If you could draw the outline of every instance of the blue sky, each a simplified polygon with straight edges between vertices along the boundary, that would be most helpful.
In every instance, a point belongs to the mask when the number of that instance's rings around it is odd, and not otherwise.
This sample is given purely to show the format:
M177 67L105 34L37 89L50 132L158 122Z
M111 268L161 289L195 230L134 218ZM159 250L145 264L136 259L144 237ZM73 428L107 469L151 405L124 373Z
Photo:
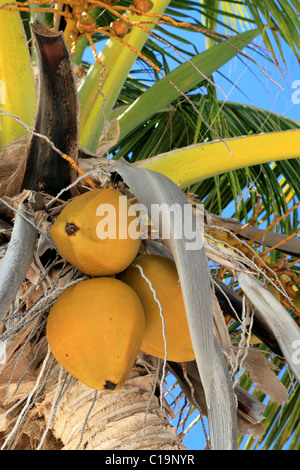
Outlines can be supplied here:
M254 64L248 59L244 57L240 61L240 58L236 57L220 69L221 74L216 73L214 78L216 82L222 89L228 97L228 100L254 106L289 117L300 122L300 66L296 59L287 45L283 43L282 45L286 62L286 67L281 61L280 64L282 71L280 72L277 67L262 59L258 54L253 51L247 51L262 67L272 80L263 74L259 67ZM189 450L201 450L205 444L205 439L200 422L189 431L187 436L183 441ZM199 51L204 50L201 47L201 40L204 47L204 41L198 34L197 39L197 47ZM85 60L93 62L93 57L91 51L87 51L84 56ZM256 38L255 42L262 45L260 36ZM224 99L224 97L218 90L218 95L220 99ZM190 422L196 418L195 412L189 421ZM234 87L225 77L235 84ZM101 44L97 49L98 51L102 47L103 43ZM194 39L195 35L190 36Z
M250 53L256 61L257 60L267 73L276 83L272 82L268 77L264 76L257 66L250 62L247 58L243 58L244 65L239 58L235 58L228 64L222 67L221 72L233 81L247 95L245 96L235 87L232 91L232 86L223 78L219 76L217 79L218 83L228 97L229 101L233 101L255 106L289 117L296 120L300 120L300 109L299 96L297 92L300 88L300 66L288 46L284 43L283 48L286 60L286 68L281 62L282 74L275 65L268 64L264 61L256 54ZM257 38L256 43L260 43L260 37Z

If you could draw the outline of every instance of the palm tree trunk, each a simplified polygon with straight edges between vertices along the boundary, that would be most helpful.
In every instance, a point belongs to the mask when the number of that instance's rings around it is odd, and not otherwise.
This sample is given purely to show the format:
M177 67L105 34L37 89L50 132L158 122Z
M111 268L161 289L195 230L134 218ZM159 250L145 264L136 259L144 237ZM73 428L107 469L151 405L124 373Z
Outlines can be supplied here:
M17 420L25 409L25 405L13 408L14 403L10 403L10 413L6 416L7 428L2 434L1 445L3 449L28 450L38 449L49 450L72 450L76 449L85 450L185 450L186 448L179 440L175 428L170 425L166 408L161 406L160 399L155 393L154 366L149 372L149 361L145 369L145 359L137 361L125 385L119 391L96 391L84 385L73 377L67 374L56 364L52 369L53 359L49 349L44 362L44 379L39 382L47 384L42 393L43 398L35 401L27 407L29 411L25 420L18 425ZM32 382L23 383L27 390L32 390L39 381L32 378ZM36 379L41 371L43 365L36 370ZM46 375L57 378L45 381ZM16 403L19 396L17 393L14 397ZM43 355L46 348L45 344Z
M106 392L98 392L95 399L95 393L79 382L74 380L69 390L64 397L58 409L51 428L54 436L63 442L63 449L68 450L77 448L91 450L143 450L147 449L164 450L177 450L186 448L178 440L175 429L170 425L165 409L160 407L159 398L152 395L153 379L150 375L143 376L137 375L128 380L123 388L115 393ZM88 413L89 418L83 431L83 424Z

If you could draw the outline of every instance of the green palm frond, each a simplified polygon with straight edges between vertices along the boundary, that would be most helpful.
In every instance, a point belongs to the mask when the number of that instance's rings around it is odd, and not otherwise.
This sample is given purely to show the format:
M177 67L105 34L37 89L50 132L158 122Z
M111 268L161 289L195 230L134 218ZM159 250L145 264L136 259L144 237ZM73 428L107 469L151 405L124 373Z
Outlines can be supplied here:
M260 29L265 44L272 53L273 57L276 63L276 55L272 39L276 41L279 47L282 39L289 45L298 59L300 59L300 22L299 18L300 8L299 0L283 0L276 2L273 0L246 0L243 2L235 2L224 0L220 1L216 0L202 0L198 2L181 1L173 0L169 4L172 13L176 8L187 12L187 16L192 11L195 16L199 15L200 22L213 30L218 30L227 34L231 32L245 31L253 27L253 24ZM280 57L284 60L283 52Z
M272 55L276 61L276 55L271 40L272 36L276 41L278 46L280 44L280 40L284 39L291 48L299 61L300 54L300 50L299 46L300 42L300 19L299 21L300 6L299 1L282 0L279 2L275 2L272 0L264 0L259 2L252 0L246 0L246 4L249 9L256 24L261 30L261 32L265 32L263 36L265 43L272 53ZM284 61L284 57L281 51L281 56Z
M278 161L271 169L269 164L257 165L208 179L192 186L188 189L197 195L209 211L220 214L233 199L236 203L232 207L232 213L235 217L248 219L252 209L251 201L256 202L258 194L262 195L268 221L273 213L280 215L286 208L286 197L300 197L299 175L300 171L300 159ZM126 159L132 163L150 157L193 144L196 136L198 142L213 139L203 122L198 126L197 117L189 105L179 100L173 103L171 108L156 114L144 124L130 134L112 150L112 154ZM216 101L213 105L218 107L213 111L217 117L217 130L222 137L231 137L295 129L299 129L300 123L291 119L266 110L236 103ZM206 121L212 122L212 104L210 95L191 95L194 104L197 105ZM241 204L240 196L245 192L247 187L251 189L247 192L247 203ZM281 177L285 179L285 193L279 183Z
M276 64L278 63L274 43L278 46L283 62L284 56L281 46L282 39L290 46L296 56L300 61L300 22L299 18L300 8L299 0L284 0L277 2L270 0L256 1L258 0L245 0L245 2L234 2L226 0L202 0L199 2L194 1L172 0L166 10L165 14L177 20L191 23L208 31L203 33L206 37L208 46L218 41L218 37L211 36L210 31L219 34L234 35L239 32L246 31L254 27L258 27L261 33L265 45L270 51ZM154 30L160 37L162 32L167 35L170 42L177 45L183 40L181 34L173 28L160 27Z

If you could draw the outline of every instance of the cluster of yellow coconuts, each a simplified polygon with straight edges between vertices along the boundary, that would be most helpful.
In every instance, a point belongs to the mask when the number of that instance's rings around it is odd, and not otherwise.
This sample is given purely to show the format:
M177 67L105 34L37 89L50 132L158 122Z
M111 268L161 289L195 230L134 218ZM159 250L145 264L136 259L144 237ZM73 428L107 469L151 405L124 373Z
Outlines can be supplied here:
M173 260L157 255L144 254L139 255L140 242L138 220L132 206L126 197L126 217L120 212L125 196L115 189L98 189L89 191L77 197L66 205L50 229L50 233L60 255L72 265L90 277L66 288L55 302L49 313L46 332L50 348L57 361L70 373L89 387L99 390L117 390L125 383L140 350L157 357L179 362L192 361L194 357L177 270ZM109 229L109 220L116 230L112 238L110 233L105 234ZM109 219L108 212L109 207L113 209L114 220ZM129 233L129 227L136 227L135 236Z

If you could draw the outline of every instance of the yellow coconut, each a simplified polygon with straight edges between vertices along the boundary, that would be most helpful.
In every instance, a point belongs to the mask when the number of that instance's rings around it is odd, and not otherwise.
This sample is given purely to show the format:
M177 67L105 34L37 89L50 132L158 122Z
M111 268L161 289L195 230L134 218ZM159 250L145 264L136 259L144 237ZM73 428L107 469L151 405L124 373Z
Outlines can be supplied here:
M75 285L68 287L59 297L53 306L49 314L46 331L50 348L57 361L70 373L89 387L99 390L117 390L124 384L131 370L140 348L144 332L145 323L143 307L137 295L131 287L121 281L114 278L101 277L82 281Z
M93 276L109 276L120 272L127 268L138 253L140 241L138 221L133 207L124 195L113 189L100 189L87 192L77 197L67 204L58 217L51 228L50 233L59 252L68 262L86 274Z
M147 255L139 255L135 260L132 266L127 269L122 278L122 280L132 287L138 295L144 308L145 316L145 333L142 342L141 348L144 352L160 358L165 358L165 345L160 308L148 283L143 277L139 268L134 266L136 265L141 267L144 274L150 282L162 309L162 314L164 319L167 356L168 360L179 362L191 361L195 358L192 345L187 321L185 309L176 266L174 261L158 255Z

